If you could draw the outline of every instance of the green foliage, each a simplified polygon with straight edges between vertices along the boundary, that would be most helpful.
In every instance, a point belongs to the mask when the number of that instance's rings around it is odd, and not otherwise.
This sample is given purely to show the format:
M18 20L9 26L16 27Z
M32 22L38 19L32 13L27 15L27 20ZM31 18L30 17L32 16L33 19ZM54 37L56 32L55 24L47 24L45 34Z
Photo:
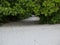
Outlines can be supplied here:
M54 1L51 1L47 0L49 1L44 1L42 5L43 6L41 10L41 14L45 14L45 16L46 16L50 15L50 17L52 13L57 12L58 8L59 9L55 4L55 3L52 2Z
M27 1L17 0L1 0L0 3L0 22L6 22L6 20L8 20L7 23L8 21L9 23L9 19L15 19L15 18L19 19L23 19L31 16L30 11L29 13L29 9L28 11L26 5ZM9 17L10 18L8 18L8 17Z
M40 10L41 14L39 15L40 17L40 23L44 23L42 24L47 23L55 23L53 24L58 23L59 23L60 19L60 0L44 0L41 5L41 9Z
M40 18L40 23L58 23L60 20L60 0L1 0L0 3L0 22L8 22L12 20L13 22L13 20L24 19L31 16L32 15L39 16Z

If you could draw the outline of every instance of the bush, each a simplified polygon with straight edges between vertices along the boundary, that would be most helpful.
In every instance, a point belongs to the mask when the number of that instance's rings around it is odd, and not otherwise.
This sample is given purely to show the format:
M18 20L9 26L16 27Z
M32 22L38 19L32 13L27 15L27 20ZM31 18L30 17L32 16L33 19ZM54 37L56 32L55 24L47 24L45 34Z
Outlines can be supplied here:
M21 19L23 19L31 16L30 12L27 7L26 5L27 1L17 0L1 0L0 3L0 20L1 24L3 22L8 22L14 20ZM16 19L16 18L17 18L18 19ZM9 19L10 19L10 20L9 21Z
M15 21L21 19L19 20L24 19L30 17L32 15L39 16L40 18L40 23L44 24L45 23L59 23L60 21L60 0L1 0L0 3L0 20L1 24L3 22Z
M39 14L40 19L40 23L44 24L47 23L55 23L53 24L58 23L59 23L60 19L60 0L43 0L43 1L40 6L41 6L40 11L40 16Z

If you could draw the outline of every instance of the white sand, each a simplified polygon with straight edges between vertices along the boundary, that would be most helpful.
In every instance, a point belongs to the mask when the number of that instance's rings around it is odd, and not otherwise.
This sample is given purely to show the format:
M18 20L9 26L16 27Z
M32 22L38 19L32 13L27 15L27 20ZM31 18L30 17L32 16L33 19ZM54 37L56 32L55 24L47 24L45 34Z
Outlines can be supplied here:
M6 24L5 25L0 27L0 45L60 45L60 24L52 25L26 25L22 24L22 26L20 22L18 23L19 22L16 23L15 21L14 23L10 23ZM26 24L27 24L27 23L26 22ZM34 23L33 22L33 24L34 24Z

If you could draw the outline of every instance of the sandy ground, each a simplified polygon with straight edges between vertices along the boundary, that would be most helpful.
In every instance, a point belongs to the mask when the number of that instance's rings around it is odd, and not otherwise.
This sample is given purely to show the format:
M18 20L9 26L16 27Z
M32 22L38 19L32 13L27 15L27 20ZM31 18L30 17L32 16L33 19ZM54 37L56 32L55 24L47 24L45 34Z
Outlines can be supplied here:
M60 24L50 25L40 25L36 24L39 22L33 21L32 23L31 19L29 23L29 21L24 22L26 21L18 22L16 22L5 24L4 25L0 27L0 45L60 45Z

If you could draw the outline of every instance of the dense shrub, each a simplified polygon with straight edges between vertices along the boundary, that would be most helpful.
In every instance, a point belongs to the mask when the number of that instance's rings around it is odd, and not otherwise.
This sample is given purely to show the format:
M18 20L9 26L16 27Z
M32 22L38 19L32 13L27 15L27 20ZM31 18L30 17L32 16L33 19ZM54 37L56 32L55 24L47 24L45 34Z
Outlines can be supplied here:
M4 22L15 21L19 19L24 19L31 16L32 15L39 16L40 18L40 23L59 23L60 21L60 0L1 0L0 3L0 22Z
M60 19L60 0L44 0L41 5L40 13L41 11L40 18L40 23L59 23Z
M15 18L19 19L23 19L31 16L30 12L27 7L26 5L27 1L22 0L24 1L20 0L1 0L0 3L0 22L8 22L13 20L13 21L17 19ZM9 21L9 19L10 19L10 20Z

